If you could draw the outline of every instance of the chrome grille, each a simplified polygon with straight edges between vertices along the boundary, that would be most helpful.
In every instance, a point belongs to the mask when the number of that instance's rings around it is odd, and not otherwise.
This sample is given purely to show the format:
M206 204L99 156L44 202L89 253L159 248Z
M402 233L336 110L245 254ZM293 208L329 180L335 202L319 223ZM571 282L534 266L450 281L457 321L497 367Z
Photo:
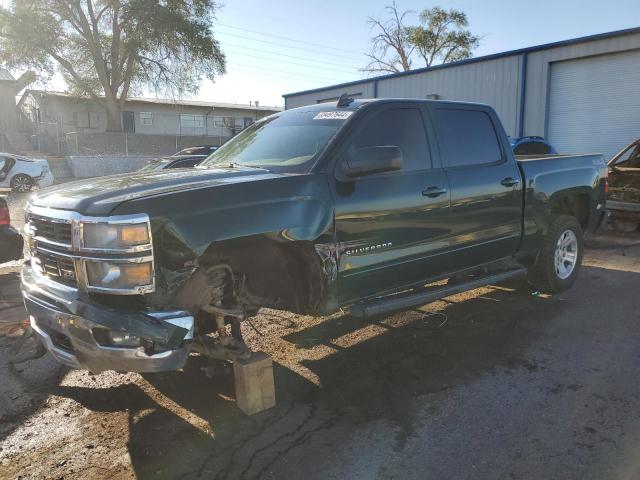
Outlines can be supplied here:
M29 222L34 231L35 236L40 238L44 241L71 246L72 242L72 227L70 223L54 221L40 217L34 216L29 218Z
M90 292L111 293L121 295L139 295L155 291L155 273L153 269L153 252L150 221L147 214L138 214L98 217L86 216L74 211L27 205L25 219L25 232L32 256L31 263L33 269L51 281L84 291ZM127 289L110 288L90 284L86 271L87 262L128 263L150 262L152 269L152 282L148 285L135 286ZM95 223L118 224L146 224L149 234L149 244L132 247L108 249L85 247L83 240L83 226Z
M54 281L70 286L77 287L77 280L75 268L73 260L39 251L34 256L35 263L41 274L42 274Z

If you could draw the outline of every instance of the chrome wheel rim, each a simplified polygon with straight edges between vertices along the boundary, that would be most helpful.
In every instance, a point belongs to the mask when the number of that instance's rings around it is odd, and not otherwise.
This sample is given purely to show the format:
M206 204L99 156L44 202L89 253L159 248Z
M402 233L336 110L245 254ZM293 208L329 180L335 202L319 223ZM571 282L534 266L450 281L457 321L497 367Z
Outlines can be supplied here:
M565 230L559 237L557 242L554 259L556 275L561 279L567 279L573 272L577 263L578 257L578 241L574 232L570 230Z
M28 178L24 177L19 177L15 179L14 183L14 187L17 192L21 192L22 193L27 192L30 190L31 186L31 182Z

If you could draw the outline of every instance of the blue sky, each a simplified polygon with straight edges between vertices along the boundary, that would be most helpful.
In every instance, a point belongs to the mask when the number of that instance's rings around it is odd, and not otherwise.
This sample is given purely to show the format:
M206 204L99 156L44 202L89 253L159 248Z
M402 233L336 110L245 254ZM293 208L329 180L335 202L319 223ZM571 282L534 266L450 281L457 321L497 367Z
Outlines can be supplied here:
M371 34L365 18L370 15L385 16L384 8L390 1L344 0L296 1L227 0L219 12L216 33L228 58L228 74L213 84L205 82L198 97L209 100L244 102L258 99L262 104L283 105L281 94L362 78L363 74L357 70L367 63L363 53L367 51ZM476 56L598 33L640 26L640 0L595 1L591 0L477 1L469 0L428 2L412 0L398 0L399 9L417 11L434 5L460 9L467 13L471 30L482 37L481 46L474 52ZM410 21L418 20L414 14Z
M368 63L364 54L368 49L371 33L366 21L368 15L385 16L384 8L391 0L270 0L226 0L220 9L214 30L228 59L228 73L213 83L205 81L196 98L203 100L245 103L258 99L262 105L283 105L281 94L364 78L358 69ZM471 30L482 37L481 46L474 52L476 56L631 27L640 26L640 1L636 0L513 0L508 2L495 0L468 0L428 2L413 0L398 0L398 9L419 11L435 5L460 9L467 13ZM56 79L48 87L61 88L60 80ZM417 15L411 15L409 23L417 21Z

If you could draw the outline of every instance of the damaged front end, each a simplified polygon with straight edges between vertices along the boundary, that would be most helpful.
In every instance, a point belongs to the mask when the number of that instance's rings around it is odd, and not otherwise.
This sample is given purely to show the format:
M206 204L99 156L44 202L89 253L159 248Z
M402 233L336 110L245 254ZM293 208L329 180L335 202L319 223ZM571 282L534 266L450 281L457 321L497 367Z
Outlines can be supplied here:
M181 369L187 360L194 334L194 319L190 313L176 309L153 309L145 304L142 296L155 291L155 263L149 217L142 214L105 217L84 216L75 212L28 205L25 231L32 258L22 268L22 292L32 328L55 358L68 366L99 372L105 370L150 372Z
M22 283L23 295L32 328L49 352L60 362L68 366L98 372L107 370L143 372L153 372L180 369L185 365L191 348L194 330L194 318L185 311L162 312L144 311L135 313L112 309L80 296L74 290L42 279L27 263L22 269Z

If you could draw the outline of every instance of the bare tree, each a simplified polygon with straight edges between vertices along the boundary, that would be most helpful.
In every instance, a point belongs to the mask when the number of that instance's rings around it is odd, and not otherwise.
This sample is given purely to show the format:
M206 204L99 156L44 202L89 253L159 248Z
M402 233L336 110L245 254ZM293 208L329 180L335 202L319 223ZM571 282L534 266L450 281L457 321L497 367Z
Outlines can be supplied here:
M370 72L387 72L394 73L402 71L407 71L411 69L411 56L415 47L411 46L408 40L408 31L404 24L405 17L412 12L408 11L399 13L395 0L391 5L385 8L390 14L390 18L384 21L374 17L368 17L368 23L372 30L376 30L376 34L371 39L372 44L370 53L366 54L370 60L369 64L362 70Z
M422 25L408 28L408 42L412 44L424 61L427 67L431 66L437 61L444 63L470 58L473 50L479 45L480 38L464 28L468 26L468 21L465 13L459 10L451 9L447 11L439 7L421 11L419 18Z
M465 13L456 9L445 10L438 6L424 10L419 14L419 26L405 26L405 17L413 12L409 11L399 12L395 0L391 5L386 7L390 17L385 21L369 16L368 23L375 33L371 40L371 52L365 55L371 60L362 70L368 72L383 72L394 73L410 70L415 56L424 61L424 65L429 67L437 62L446 63L471 57L473 51L479 44L480 38L466 29L468 21Z

